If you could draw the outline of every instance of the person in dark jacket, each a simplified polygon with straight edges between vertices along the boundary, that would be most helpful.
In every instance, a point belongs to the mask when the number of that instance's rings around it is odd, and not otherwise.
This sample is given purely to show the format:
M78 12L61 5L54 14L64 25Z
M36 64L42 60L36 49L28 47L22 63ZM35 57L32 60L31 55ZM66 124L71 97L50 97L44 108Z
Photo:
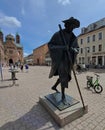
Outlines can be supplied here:
M61 96L62 101L64 101L66 100L65 95L65 88L68 88L68 83L71 79L71 75L72 65L74 65L76 58L77 53L78 55L78 49L79 47L77 41L77 37L74 35L73 30L74 29L79 27L80 25L80 24L79 20L78 20L73 17L70 18L66 20L62 21L63 22L65 27L62 31L66 41L67 46L65 45L64 44L62 38L60 34L60 31L59 31L55 33L54 34L51 39L48 43L48 47L49 49L50 55L52 62L51 70L49 76L49 78L52 78L54 76L59 76L59 77L56 82L52 88L52 90L56 90L54 91L59 92L57 89L58 84L61 83L61 90L62 98ZM68 50L67 45L69 48L69 52L71 57L72 63L70 62L67 51Z

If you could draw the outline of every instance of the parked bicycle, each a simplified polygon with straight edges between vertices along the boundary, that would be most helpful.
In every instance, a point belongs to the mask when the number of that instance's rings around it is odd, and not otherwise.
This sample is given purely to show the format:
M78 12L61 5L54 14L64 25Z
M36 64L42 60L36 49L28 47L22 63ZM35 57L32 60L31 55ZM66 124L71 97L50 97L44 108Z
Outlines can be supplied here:
M93 82L93 77L91 76L87 76L87 88L88 88L92 87L96 93L101 93L103 91L103 87L100 85L99 80L100 76L97 74L95 74L96 78L95 82L94 80Z

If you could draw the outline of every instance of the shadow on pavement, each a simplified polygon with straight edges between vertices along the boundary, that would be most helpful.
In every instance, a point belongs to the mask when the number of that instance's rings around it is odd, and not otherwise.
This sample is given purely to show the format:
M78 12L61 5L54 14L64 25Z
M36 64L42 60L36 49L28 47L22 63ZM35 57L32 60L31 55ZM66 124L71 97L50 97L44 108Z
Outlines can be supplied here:
M0 89L7 88L7 87L11 87L9 84L8 86L6 85L2 86L0 86Z
M7 79L3 80L2 80L0 84L0 89L7 88L11 86L9 85L4 85L4 82L6 81L10 81L10 79Z
M12 122L9 122L5 124L1 127L0 126L0 130L37 130L39 129L44 130L48 130L52 128L56 128L54 129L57 130L59 129L59 126L55 124L54 120L53 120L47 112L39 103L39 102L34 106L33 106L31 110L27 113L18 119Z
M89 72L100 73L105 73L105 69L89 69Z
M19 84L16 84L16 80L18 80L18 79L12 80L12 79L5 79L1 81L1 83L0 83L0 89L3 89L3 88L13 87L13 86L19 86ZM8 85L3 85L6 82L6 84L8 83ZM9 82L11 82L12 81L12 83L10 85ZM6 82L7 80L8 82ZM1 84L2 84L2 87ZM3 84L2 83L3 83Z

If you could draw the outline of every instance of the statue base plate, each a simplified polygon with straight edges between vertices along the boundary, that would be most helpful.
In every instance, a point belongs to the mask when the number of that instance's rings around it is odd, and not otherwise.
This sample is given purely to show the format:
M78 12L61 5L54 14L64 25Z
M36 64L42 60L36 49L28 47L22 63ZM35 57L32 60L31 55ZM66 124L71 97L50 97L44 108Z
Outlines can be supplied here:
M78 101L72 97L67 95L65 95L65 99L63 102L61 99L61 93L59 93L55 92L55 93L50 94L44 97L46 98L56 107L61 111L69 107L71 107L71 106L76 104L80 102Z
M52 101L54 97L52 99L52 96L56 96L55 95L59 97L59 96L55 94L56 95L50 94L46 96L41 96L39 97L39 101L49 113L52 117L57 123L60 127L62 127L67 124L79 118L88 112L88 107L86 104L84 109L82 103L76 100L76 102L75 102L71 105L67 106L66 104L65 107L63 103L63 107L61 107L62 105L60 105L59 110L58 107L59 105L56 106L53 101L53 104ZM67 101L71 100L72 102L72 99L74 100L74 98L69 97L71 98L69 100L68 98L69 96L66 95ZM58 101L57 99L57 103L58 105L61 99L59 99ZM69 103L71 104L71 102Z

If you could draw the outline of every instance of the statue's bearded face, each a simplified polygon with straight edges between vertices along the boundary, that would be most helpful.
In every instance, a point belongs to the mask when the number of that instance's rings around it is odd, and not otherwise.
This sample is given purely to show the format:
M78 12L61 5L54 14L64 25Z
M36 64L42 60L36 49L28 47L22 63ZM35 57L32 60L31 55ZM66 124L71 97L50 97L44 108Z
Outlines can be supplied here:
M74 31L72 30L76 27L75 26L74 24L66 24L65 29L66 27L66 30L68 33Z

